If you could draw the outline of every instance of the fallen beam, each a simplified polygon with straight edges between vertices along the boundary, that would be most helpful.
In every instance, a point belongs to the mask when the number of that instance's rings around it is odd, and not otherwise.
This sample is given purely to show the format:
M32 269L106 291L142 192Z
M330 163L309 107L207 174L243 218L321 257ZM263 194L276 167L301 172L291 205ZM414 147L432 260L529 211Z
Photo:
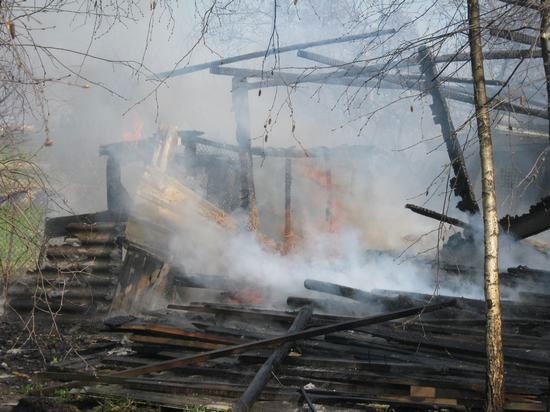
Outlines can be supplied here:
M454 300L443 302L438 304L414 307L400 311L343 322L330 325L311 328L304 331L290 333L280 336L211 351L195 355L187 356L171 360L154 363L146 366L126 370L115 373L109 376L118 377L133 377L145 374L159 372L192 364L205 362L209 360L230 355L242 353L252 349L263 347L272 347L297 340L320 336L339 331L350 330L365 326L416 315L433 312L443 308L456 306L458 301Z
M418 206L411 204L406 204L404 207L414 212L421 215L427 217L437 220L441 222L451 224L451 225L467 229L472 230L472 227L467 223L455 218L450 217L440 213Z
M233 411L238 412L246 412L250 410L264 388L272 377L272 372L282 361L288 354L291 348L292 342L287 342L273 352L273 353L266 361L258 371L250 384L237 402L233 406ZM312 306L306 306L300 310L293 323L289 329L289 333L301 330L305 327L311 318L313 311Z

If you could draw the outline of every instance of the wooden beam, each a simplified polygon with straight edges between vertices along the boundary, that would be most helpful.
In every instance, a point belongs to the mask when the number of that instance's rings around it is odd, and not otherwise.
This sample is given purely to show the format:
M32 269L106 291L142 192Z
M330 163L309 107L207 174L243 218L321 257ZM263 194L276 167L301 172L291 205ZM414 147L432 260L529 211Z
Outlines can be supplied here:
M390 35L396 33L395 29L384 30L334 38L311 42L301 43L275 48L271 48L236 56L226 58L173 70L156 74L156 78L166 78L178 76L203 70L216 66L220 66L228 64L252 59L265 57L269 55L278 54L301 49L305 49L315 47L332 44L337 44L370 38Z
M238 412L248 412L258 398L264 388L272 377L273 370L284 360L291 348L292 342L288 342L276 349L260 368L247 388L236 403L233 406L233 411ZM304 329L311 318L313 311L312 306L306 306L300 310L294 321L288 331L290 333Z
M426 91L431 94L433 102L430 106L435 123L440 125L442 134L447 150L449 158L454 175L450 182L450 186L454 190L454 194L461 199L457 205L457 209L474 214L479 213L479 207L475 198L466 166L462 149L456 133L445 97L441 89L441 84L438 79L439 73L437 70L433 57L430 51L426 46L419 49L419 60L421 63L421 69L424 75Z

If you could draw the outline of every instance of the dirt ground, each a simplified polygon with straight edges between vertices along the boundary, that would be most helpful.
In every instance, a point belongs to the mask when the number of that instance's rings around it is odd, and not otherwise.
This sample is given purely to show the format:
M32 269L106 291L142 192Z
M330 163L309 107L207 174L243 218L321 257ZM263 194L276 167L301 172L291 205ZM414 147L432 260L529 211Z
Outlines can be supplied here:
M93 345L101 344L101 335L98 336L99 326L95 324L56 325L44 320L25 322L3 316L0 320L0 412L11 411L19 402L23 398L44 387L50 386L57 383L46 379L39 374L45 370L48 364L60 362L70 357L74 357ZM28 405L23 409L16 410L75 411L82 410L71 406L66 407L57 398L49 401Z

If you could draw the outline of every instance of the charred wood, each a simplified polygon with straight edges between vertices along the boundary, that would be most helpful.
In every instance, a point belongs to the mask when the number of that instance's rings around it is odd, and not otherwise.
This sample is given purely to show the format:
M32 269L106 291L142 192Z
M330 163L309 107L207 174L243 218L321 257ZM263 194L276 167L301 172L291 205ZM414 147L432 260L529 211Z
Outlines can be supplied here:
M500 219L499 223L504 232L509 234L518 239L524 239L550 229L550 196L546 196L537 203L531 206L528 213L517 216L510 216L508 215Z
M273 369L277 367L287 355L291 348L292 342L287 342L277 349L272 354L258 371L250 384L238 400L233 406L233 410L239 412L245 412L250 410L264 388L271 378ZM300 310L293 323L288 331L289 333L298 331L304 329L312 315L313 311L311 306L306 306Z
M421 313L428 313L456 305L456 301L451 301L433 305L421 306L391 313L363 318L335 324L308 329L304 331L289 333L288 334L255 342L238 345L193 356L188 356L173 360L151 364L146 367L131 369L114 374L117 376L134 376L166 370L229 355L245 352L253 348L277 346L287 342L323 335L343 330L349 330L364 326L415 315Z
M425 208L411 204L406 204L405 207L415 213L437 220L441 222L450 224L459 227L472 231L472 227L467 223L455 218L450 217L445 215Z
M419 49L419 59L422 71L425 77L426 88L427 92L431 94L433 101L431 108L435 123L440 125L444 141L446 145L454 176L450 183L451 187L454 191L455 195L461 198L457 206L459 210L475 214L479 213L479 207L475 199L466 167L463 152L454 127L447 103L443 94L440 88L439 74L436 67L434 58L428 48L423 47Z

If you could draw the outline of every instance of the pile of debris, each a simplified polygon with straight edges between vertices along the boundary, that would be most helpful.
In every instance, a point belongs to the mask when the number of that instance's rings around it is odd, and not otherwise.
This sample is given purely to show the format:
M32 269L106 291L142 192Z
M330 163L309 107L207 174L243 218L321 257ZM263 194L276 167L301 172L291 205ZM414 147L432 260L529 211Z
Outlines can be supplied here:
M205 405L220 410L247 411L256 401L260 410L314 410L321 405L327 410L482 410L485 377L484 318L484 303L476 300L429 296L413 293L381 291L368 292L307 279L305 288L331 294L329 298L289 297L287 304L297 310L276 310L268 307L222 303L198 303L175 305L137 317L120 316L107 318L108 335L124 344L51 366L45 374L48 378L64 381L67 388L86 386L82 393L97 397L131 398L146 404L170 408L184 408L188 405ZM549 399L550 341L549 328L550 300L528 303L504 301L504 332L507 410L544 411Z

